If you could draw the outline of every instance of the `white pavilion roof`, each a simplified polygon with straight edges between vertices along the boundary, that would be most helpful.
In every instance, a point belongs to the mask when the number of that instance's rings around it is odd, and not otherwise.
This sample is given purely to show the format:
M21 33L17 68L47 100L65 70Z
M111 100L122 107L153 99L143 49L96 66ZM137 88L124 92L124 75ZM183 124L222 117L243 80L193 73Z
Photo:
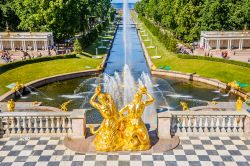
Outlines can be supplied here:
M243 32L245 31L201 31L201 37L210 38L230 38L235 39L233 38L237 39L246 38L250 38L250 32L248 31Z
M0 39L47 39L49 37L53 37L53 33L51 32L0 32Z

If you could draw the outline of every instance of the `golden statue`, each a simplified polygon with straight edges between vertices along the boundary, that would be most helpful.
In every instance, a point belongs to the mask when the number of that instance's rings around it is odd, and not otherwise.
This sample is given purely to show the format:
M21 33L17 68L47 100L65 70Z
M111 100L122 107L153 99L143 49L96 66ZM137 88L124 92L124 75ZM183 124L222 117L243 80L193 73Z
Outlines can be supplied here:
M24 85L18 82L16 82L15 86L11 89L16 92L22 89L23 87L24 89Z
M185 111L189 110L188 104L186 102L182 102L181 100L180 105L182 106L182 110Z
M15 103L13 99L12 99L8 101L7 104L7 108L8 112L14 112L15 108Z
M151 145L150 140L147 129L141 117L144 111L145 107L153 103L154 102L154 98L148 93L146 87L143 86L135 93L133 101L127 105L119 111L120 119L119 118L120 124L120 131L122 131L122 133L124 144L122 148L122 150L135 151L141 151L150 149ZM145 101L143 101L143 95L146 95L148 99ZM128 113L124 115L125 111L126 112Z
M33 101L32 104L32 106L34 106L40 103L37 101Z
M112 98L109 94L105 93L101 93L101 87L97 86L95 90L95 94L91 97L90 102L90 103L94 108L98 109L103 118L103 120L98 129L98 130L94 131L94 127L90 125L90 131L91 133L96 135L94 142L97 151L101 151L105 152L112 151L116 151L121 150L121 148L123 144L120 131L118 129L118 116L116 107L114 102ZM95 101L98 96L98 102Z
M239 84L235 81L231 82L227 83L229 84L226 84L232 88L236 89L236 90L240 89L240 88Z
M60 105L60 109L65 112L69 111L68 110L68 107L67 109L68 105L72 102L72 100L68 100L70 101L64 102L64 103Z
M151 70L156 70L157 68L153 63L151 66Z
M236 102L236 109L237 111L241 111L242 110L243 102L241 98L242 97L239 97Z

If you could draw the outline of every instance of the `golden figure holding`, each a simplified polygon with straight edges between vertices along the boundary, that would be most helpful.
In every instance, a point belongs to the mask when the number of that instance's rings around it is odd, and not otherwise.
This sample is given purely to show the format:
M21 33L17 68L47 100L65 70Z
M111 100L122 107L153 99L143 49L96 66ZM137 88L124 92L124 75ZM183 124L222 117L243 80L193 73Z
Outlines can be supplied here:
M105 152L112 151L116 151L121 150L122 144L123 144L120 132L118 129L118 116L116 107L114 102L112 98L109 94L101 92L101 87L97 86L95 90L95 94L91 97L90 102L90 103L94 108L98 109L103 118L104 119L100 125L100 126L95 132L93 126L90 126L90 131L91 133L96 135L94 142L97 151L101 151ZM96 100L98 96L98 103Z
M236 89L236 90L240 89L240 88L239 84L235 81L231 82L227 83L229 84L226 84L232 88Z
M22 89L23 87L24 89L24 85L18 82L16 82L15 86L11 89L16 92Z
M241 98L242 97L239 97L236 102L236 109L237 111L241 111L242 110L243 102Z
M13 99L12 99L10 100L9 100L7 104L7 108L8 112L14 112L15 108L15 103Z
M181 100L180 104L182 107L183 111L185 111L189 110L188 104L186 102L182 102Z
M60 105L60 109L65 112L69 111L68 110L68 106L72 101L73 100L68 100L70 101L64 102L64 103Z
M154 98L148 93L146 87L142 86L141 86L139 90L135 93L133 101L129 104L119 111L120 119L121 124L120 129L122 132L123 139L124 143L122 150L135 151L141 151L150 149L151 145L150 140L147 129L141 117L144 111L145 107L153 103L154 102ZM143 95L147 95L147 100L143 101ZM126 116L124 113L127 112Z

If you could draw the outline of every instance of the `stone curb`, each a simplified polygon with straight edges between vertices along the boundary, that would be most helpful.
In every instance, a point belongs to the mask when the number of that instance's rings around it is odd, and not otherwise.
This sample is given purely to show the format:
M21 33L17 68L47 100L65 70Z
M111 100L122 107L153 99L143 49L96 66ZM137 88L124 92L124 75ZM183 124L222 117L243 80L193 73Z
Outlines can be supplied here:
M76 72L62 74L53 76L47 77L30 82L25 84L23 89L20 89L20 92L27 91L25 87L27 87L31 86L35 88L41 87L41 86L52 83L57 81L61 81L71 79L85 76L101 74L102 70L94 69L92 70L88 70ZM15 94L17 93L12 90L11 90L0 96L0 101L8 100L15 97L13 96L17 95Z

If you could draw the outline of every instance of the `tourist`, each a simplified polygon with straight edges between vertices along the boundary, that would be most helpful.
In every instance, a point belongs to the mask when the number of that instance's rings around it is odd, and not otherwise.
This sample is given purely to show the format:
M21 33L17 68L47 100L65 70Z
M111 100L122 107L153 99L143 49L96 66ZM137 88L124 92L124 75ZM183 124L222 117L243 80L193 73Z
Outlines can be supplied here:
M48 55L51 56L51 52L49 48L48 51Z

